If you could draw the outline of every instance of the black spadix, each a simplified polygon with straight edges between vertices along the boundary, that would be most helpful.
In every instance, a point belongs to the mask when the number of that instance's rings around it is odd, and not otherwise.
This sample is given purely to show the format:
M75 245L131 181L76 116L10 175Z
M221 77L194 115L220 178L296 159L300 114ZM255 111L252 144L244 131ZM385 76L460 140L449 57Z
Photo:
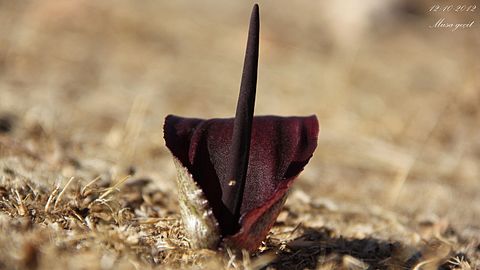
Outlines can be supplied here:
M230 179L227 186L222 195L222 200L228 210L227 216L230 216L233 223L226 233L231 233L235 231L240 217L240 208L242 203L247 173L251 137L251 133L254 111L256 90L258 66L259 44L259 9L257 4L255 4L252 11L246 49L244 65L242 76L239 96L237 105L232 137L227 179Z

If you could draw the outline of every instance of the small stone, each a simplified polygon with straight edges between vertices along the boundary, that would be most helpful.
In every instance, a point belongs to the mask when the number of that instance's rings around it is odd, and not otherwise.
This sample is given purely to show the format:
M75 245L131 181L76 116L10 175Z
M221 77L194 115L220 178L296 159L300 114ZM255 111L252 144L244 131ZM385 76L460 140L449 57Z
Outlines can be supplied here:
M289 214L288 211L282 211L278 216L276 221L280 223L285 223L287 220Z
M9 115L3 115L1 116L0 117L0 133L7 133L13 130L13 122L14 121L13 116Z
M320 209L324 209L330 211L336 211L338 210L338 206L331 200L323 198L314 198L311 204L314 208Z

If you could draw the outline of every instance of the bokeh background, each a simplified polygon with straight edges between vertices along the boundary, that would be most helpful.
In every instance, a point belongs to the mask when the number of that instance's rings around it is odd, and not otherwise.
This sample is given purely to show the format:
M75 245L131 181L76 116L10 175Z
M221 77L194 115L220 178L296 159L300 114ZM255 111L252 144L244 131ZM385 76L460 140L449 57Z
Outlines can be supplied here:
M399 218L407 228L414 230L419 223L444 221L468 238L480 239L480 89L478 49L480 45L480 4L474 12L429 12L433 4L446 5L446 1L354 0L312 2L314 1L261 1L261 45L256 114L297 115L317 114L321 127L318 150L296 184L293 200L311 200L330 207L343 207L368 212L381 209ZM168 114L206 118L234 116L252 1L126 1L14 1L2 0L0 4L0 115L3 134L2 164L22 168L25 174L39 182L51 183L73 176L91 180L99 171L113 175L131 171L150 178L156 187L167 192L174 190L175 169L163 141L163 119ZM453 23L474 23L471 28L457 30L429 27L442 18ZM43 162L26 162L18 152L34 154ZM477 1L456 1L454 5L474 5ZM175 202L169 214L176 214ZM387 236L389 228L382 228Z

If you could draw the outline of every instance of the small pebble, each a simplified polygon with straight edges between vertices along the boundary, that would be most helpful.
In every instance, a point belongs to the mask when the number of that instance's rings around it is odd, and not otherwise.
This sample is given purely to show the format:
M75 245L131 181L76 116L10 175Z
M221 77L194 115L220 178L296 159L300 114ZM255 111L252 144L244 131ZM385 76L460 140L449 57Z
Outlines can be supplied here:
M0 133L8 133L12 131L13 127L13 117L10 115L4 115L0 116Z

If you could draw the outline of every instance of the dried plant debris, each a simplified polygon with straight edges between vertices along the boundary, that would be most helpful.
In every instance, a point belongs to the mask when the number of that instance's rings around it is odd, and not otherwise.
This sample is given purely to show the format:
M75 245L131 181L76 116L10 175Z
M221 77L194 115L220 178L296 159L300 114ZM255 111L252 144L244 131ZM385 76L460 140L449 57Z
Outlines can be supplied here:
M0 230L0 269L339 269L480 269L480 185L480 142L477 135L480 112L479 41L471 30L435 32L425 29L434 14L425 11L428 1L417 7L421 16L401 18L390 4L398 1L357 1L362 8L349 11L342 5L333 3L313 5L308 1L297 1L294 6L287 0L261 3L265 12L261 43L262 73L256 107L258 114L269 113L295 115L316 114L323 127L316 152L294 186L266 238L254 252L237 251L226 248L216 250L194 249L182 224L175 186L176 171L162 137L163 116L169 112L206 118L232 115L237 89L231 81L238 81L241 64L238 58L245 39L245 17L251 6L239 0L222 6L216 1L115 1L0 1ZM450 14L460 20L466 13ZM415 7L421 1L409 1Z
M370 218L376 222L383 222L371 214L359 212L355 214L344 209L326 210L307 200L302 210L296 209L296 213L291 212L292 204L299 204L297 194L286 206L264 244L254 253L238 253L229 249L216 251L192 249L184 231L178 215L163 208L173 208L167 203L175 196L150 187L148 179L123 177L115 181L104 181L100 176L93 179L77 179L73 177L52 186L45 186L30 180L13 176L4 170L0 183L0 225L3 231L9 233L0 235L0 265L6 269L63 269L66 265L70 269L106 269L139 268L146 269L159 267L253 269L453 269L474 269L478 259L478 251L464 246L465 252L460 252L459 236L452 232L432 237L430 241L408 242L381 239L366 235L359 238L344 236L352 233L346 229L343 233L337 229L352 227L364 218ZM309 213L314 215L302 222L308 224L317 214L339 223L337 228L318 227L314 228L302 224L298 217ZM415 235L414 230L409 233Z
M323 269L327 264L335 269L425 269L424 265L429 265L430 269L455 269L446 267L465 267L460 269L471 269L468 261L465 256L453 255L449 246L432 243L426 243L423 248L429 251L419 251L414 247L405 245L399 242L379 240L374 238L356 239L345 238L341 236L336 237L333 231L322 228L318 230L307 229L302 236L286 244L275 260L270 266L276 269L313 269L318 268Z

